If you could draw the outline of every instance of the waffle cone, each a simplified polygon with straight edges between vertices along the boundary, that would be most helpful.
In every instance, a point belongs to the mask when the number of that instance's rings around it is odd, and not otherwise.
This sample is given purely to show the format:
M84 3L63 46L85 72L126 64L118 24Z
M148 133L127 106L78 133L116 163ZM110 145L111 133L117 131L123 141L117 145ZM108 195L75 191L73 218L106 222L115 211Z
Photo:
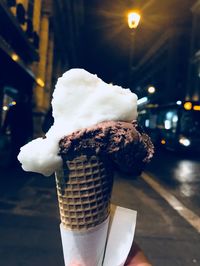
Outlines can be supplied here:
M103 222L108 216L110 212L110 200L113 181L113 177L112 173L106 165L105 162L96 156L87 157L86 155L82 155L71 160L67 160L63 159L63 168L56 172L56 178L58 199L59 205L61 222L65 228L69 228L72 230L82 231L90 229Z

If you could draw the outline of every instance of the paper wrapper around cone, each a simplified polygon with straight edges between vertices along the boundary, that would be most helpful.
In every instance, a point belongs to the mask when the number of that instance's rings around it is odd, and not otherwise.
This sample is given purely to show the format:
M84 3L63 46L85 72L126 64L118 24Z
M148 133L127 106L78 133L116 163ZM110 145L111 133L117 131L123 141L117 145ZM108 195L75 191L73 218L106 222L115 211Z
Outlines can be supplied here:
M106 220L110 212L110 199L112 190L113 180L112 172L103 160L94 155L89 157L85 155L81 155L71 160L63 159L63 168L56 172L56 177L57 189L60 213L61 223L65 228L78 231L86 231L93 228Z

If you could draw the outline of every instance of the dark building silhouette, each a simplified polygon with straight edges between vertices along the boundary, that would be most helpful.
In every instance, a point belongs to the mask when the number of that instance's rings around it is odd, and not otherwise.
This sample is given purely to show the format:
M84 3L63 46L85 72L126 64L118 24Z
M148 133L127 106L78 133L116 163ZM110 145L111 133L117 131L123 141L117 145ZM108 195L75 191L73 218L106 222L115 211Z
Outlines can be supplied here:
M193 15L192 22L192 34L191 38L190 57L190 62L189 75L186 98L188 100L200 101L200 36L199 32L200 26L200 1L199 0L194 3L191 9Z
M141 51L142 48L137 46L140 41L136 39L136 50L137 48L140 55L137 55L137 50L135 56L136 62L133 77L132 89L141 97L148 96L151 102L158 103L176 102L178 100L199 100L200 89L198 84L199 80L198 73L199 58L198 54L199 48L199 22L199 1L185 1L180 6L179 1L168 1L164 3L158 3L158 0L153 3L146 12L146 17L151 14L157 16L153 12L157 11L160 16L160 21L157 20L159 31L153 35L151 42L148 42L148 48ZM152 95L148 95L147 88L153 85L156 89L156 93ZM140 38L140 33L145 32L144 25L143 23L141 31L139 30L137 34L137 38ZM167 16L165 23L163 22L164 16ZM165 7L165 13L161 9ZM162 27L159 26L160 23Z

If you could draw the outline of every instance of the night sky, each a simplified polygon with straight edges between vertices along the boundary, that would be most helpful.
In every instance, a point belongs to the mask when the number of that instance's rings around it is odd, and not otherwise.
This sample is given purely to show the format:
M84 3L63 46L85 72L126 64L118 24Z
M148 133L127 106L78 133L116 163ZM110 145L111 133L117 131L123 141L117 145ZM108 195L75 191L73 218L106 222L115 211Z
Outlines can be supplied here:
M84 55L84 67L91 72L96 74L107 82L115 82L115 80L128 71L129 63L129 58L131 38L130 31L127 24L127 11L131 9L132 7L141 13L141 21L139 26L135 35L135 40L133 58L133 63L136 65L142 57L159 37L167 28L188 23L190 15L190 7L194 0L147 0L134 1L114 0L94 0L90 1L85 1L85 28L83 32L83 37L82 52Z

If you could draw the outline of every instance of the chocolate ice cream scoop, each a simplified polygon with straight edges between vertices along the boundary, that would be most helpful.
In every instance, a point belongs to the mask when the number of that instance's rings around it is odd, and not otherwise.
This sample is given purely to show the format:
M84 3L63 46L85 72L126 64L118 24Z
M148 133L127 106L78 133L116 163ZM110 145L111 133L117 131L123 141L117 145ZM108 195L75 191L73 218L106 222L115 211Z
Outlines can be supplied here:
M72 159L81 154L85 154L89 156L94 154L100 157L109 162L112 167L118 168L123 171L131 173L138 174L142 171L146 163L150 161L150 160L153 155L154 148L149 136L139 130L135 122L131 123L118 121L109 121L107 122L101 122L94 126L85 129L79 130L71 134L66 136L60 140L59 145L60 148L59 153L64 159Z

